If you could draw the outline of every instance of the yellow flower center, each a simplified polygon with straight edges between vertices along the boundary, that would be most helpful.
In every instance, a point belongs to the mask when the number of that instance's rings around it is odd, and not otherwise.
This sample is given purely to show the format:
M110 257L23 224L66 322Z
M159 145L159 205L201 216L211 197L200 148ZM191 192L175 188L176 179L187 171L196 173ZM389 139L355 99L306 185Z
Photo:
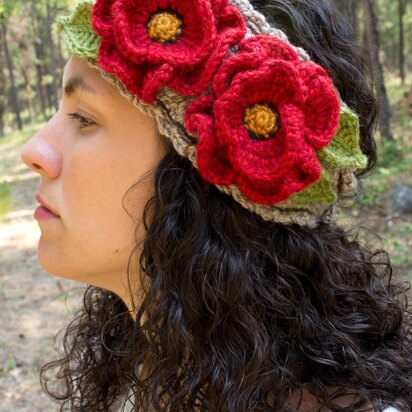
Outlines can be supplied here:
M246 108L244 115L244 122L247 129L258 138L258 139L262 137L266 139L272 137L276 132L280 126L279 117L278 113L272 109L268 104L255 104Z
M182 28L183 22L175 13L171 12L163 11L152 15L147 25L148 31L148 35L152 40L157 41L162 43L171 42L175 42L180 36L182 32Z

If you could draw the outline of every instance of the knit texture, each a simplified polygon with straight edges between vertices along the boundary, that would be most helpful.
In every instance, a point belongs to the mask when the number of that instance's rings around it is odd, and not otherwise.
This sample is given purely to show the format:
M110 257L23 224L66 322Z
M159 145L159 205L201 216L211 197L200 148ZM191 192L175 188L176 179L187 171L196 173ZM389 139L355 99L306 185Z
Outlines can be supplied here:
M62 31L64 39L71 53L80 57L93 58L97 56L101 39L93 29L91 25L91 9L94 4L94 0L84 0L79 2L69 15L60 17L57 23L57 27L59 31Z
M150 105L156 100L157 92L166 85L180 94L191 96L196 96L206 89L216 69L228 51L229 47L240 41L246 35L246 25L239 11L225 0L206 1L202 0L158 0L146 1L124 0L113 1L97 0L92 12L92 24L94 29L102 38L98 56L99 66L108 72L114 74L124 83L128 90ZM168 41L158 41L160 37Z
M90 66L98 69L104 78L117 86L119 92L146 114L156 119L159 132L170 139L178 153L188 158L203 178L264 219L313 227L320 222L334 222L339 209L338 196L356 189L355 170L366 167L367 158L359 148L359 118L341 101L326 71L311 61L304 50L290 44L285 34L267 23L263 15L255 10L247 0L156 0L149 2L134 0L82 0L69 15L59 19L58 26L72 54L86 58Z
M191 103L186 110L186 128L199 136L197 152L198 166L201 175L211 183L227 186L234 183L251 200L260 204L271 205L287 199L292 194L300 191L320 179L322 170L316 151L326 146L334 136L339 120L340 104L326 71L311 62L301 62L296 52L285 41L265 35L257 35L246 39L239 44L238 52L223 63L214 77L212 91ZM318 199L325 202L330 199Z

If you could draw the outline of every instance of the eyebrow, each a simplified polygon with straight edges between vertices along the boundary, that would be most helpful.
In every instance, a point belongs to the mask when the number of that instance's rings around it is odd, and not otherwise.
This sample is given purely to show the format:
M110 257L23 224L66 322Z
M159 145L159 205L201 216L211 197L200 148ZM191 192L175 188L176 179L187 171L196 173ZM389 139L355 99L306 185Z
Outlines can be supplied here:
M87 93L89 93L95 95L96 93L95 89L85 82L83 78L82 77L78 75L74 75L73 77L69 78L69 79L64 86L63 91L64 89L64 93L67 97L72 95L79 89Z

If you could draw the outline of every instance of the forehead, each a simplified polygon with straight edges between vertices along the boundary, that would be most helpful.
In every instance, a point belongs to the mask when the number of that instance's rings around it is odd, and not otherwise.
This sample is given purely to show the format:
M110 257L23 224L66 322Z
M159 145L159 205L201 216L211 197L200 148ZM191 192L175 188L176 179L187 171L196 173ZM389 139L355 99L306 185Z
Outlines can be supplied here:
M72 56L67 62L63 70L62 85L63 91L68 85L71 92L78 88L83 89L83 91L89 92L96 95L105 95L109 94L114 97L117 94L114 86L105 80L97 69L90 67L86 60L84 58L80 58L76 56Z

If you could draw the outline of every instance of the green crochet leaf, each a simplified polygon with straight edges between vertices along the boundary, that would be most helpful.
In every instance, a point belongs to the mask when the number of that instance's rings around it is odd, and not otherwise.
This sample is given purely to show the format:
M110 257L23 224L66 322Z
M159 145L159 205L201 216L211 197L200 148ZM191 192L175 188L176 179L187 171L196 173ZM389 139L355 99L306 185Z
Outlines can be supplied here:
M359 131L359 117L344 104L341 109L339 126L335 135L328 145L318 152L318 157L322 166L322 174L320 179L303 190L292 195L290 199L299 204L322 203L334 203L337 199L337 195L332 189L331 181L332 177L328 170L348 168L355 170L365 168L367 164L367 157L362 152L359 145L360 138Z
M322 203L327 203L325 204L334 203L337 199L337 194L331 190L331 183L332 177L329 171L323 167L322 172L320 179L310 185L303 190L295 193L288 198L298 204Z
M337 132L328 145L318 152L318 157L323 166L325 164L333 168L344 169L342 168L362 169L366 167L367 163L367 156L362 153L359 144L360 140L359 127L359 120L357 115L346 106L342 106L340 117L340 124Z
M91 24L91 10L95 2L94 0L81 0L76 5L72 12L67 16L60 17L57 21L57 28L61 33L71 53L80 57L89 57L93 58L97 57L99 47L101 39L94 31Z

